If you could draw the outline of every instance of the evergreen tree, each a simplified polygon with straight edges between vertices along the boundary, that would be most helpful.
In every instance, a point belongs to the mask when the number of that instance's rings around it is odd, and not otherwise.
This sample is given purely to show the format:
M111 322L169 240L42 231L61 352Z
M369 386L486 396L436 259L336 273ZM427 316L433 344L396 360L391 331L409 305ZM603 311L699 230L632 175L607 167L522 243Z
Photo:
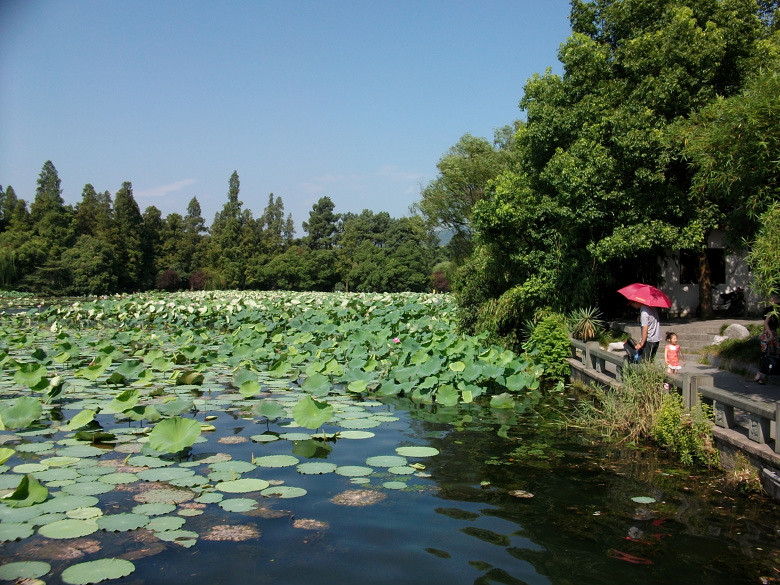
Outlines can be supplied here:
M333 239L338 229L337 224L339 217L334 211L335 205L329 197L322 197L313 206L309 214L309 222L303 222L303 229L307 235L304 239L304 243L311 249L330 249L333 245Z
M208 266L213 272L219 287L230 288L243 288L245 283L245 270L247 266L248 256L242 245L247 235L245 225L249 216L242 213L242 202L238 199L240 184L238 174L234 171L229 180L228 200L223 206L222 210L216 213L211 229L208 248Z
M141 271L140 288L146 290L155 287L157 277L161 269L165 268L160 261L162 242L162 234L164 227L160 210L154 206L148 206L142 216L141 235L142 267Z
M114 247L116 251L116 273L118 277L118 286L121 291L129 292L139 290L144 266L144 252L142 244L142 234L143 218L133 195L131 182L124 182L114 196L114 215L117 237Z

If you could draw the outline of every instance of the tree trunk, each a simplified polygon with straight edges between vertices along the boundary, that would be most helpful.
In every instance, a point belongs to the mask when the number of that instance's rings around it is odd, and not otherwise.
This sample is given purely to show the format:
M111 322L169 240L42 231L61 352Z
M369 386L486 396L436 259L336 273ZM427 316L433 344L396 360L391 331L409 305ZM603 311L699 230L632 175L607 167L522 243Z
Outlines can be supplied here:
M699 305L698 316L702 319L710 319L714 317L714 312L712 298L712 283L711 272L708 259L707 249L703 248L699 253L698 258L699 262L698 269L699 299Z

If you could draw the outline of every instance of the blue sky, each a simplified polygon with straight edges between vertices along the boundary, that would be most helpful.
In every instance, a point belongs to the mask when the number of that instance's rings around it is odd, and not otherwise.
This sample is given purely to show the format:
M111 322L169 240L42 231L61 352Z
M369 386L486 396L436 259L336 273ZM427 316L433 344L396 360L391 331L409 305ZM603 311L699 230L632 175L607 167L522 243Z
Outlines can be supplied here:
M504 0L430 2L354 0L220 2L214 1L0 0L0 185L12 185L18 196L31 203L43 162L51 159L58 171L66 203L76 204L86 183L114 193L124 181L131 181L141 211L152 204L166 214L185 214L188 201L196 195L208 225L225 202L230 174L237 169L241 183L240 200L259 217L271 193L281 196L298 229L319 197L330 196L338 212L387 211L394 217L407 216L409 206L420 198L420 188L436 177L438 159L466 133L492 139L494 130L522 116L517 105L527 78L550 67L560 73L557 50L570 33L568 0Z

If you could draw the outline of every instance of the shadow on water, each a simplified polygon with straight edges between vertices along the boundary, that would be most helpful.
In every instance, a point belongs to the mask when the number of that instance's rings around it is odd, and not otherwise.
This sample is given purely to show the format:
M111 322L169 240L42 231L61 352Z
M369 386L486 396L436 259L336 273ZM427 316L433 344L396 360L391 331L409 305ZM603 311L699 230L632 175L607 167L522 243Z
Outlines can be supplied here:
M307 489L305 497L282 499L252 495L261 505L247 512L229 512L216 505L179 504L176 514L186 519L185 529L203 536L217 531L239 535L250 531L255 536L245 541L199 539L191 548L159 540L146 530L115 534L103 532L83 539L56 542L36 537L19 543L3 544L3 560L46 558L99 546L101 556L128 555L137 566L134 574L115 583L152 585L162 583L231 585L235 582L334 585L357 583L390 584L598 584L683 583L730 584L772 582L777 578L780 512L769 499L728 491L721 472L680 468L654 450L621 448L564 429L554 418L483 409L475 405L448 407L418 405L402 399L390 399L372 409L387 418L369 440L277 440L259 443L248 440L261 434L279 438L294 430L263 420L241 418L238 406L219 413L208 442L194 446L188 464L193 468L222 452L244 463L262 455L295 455L302 461L366 467L368 457L395 455L398 446L423 445L437 448L439 455L408 459L422 470L414 476L378 467L362 484L335 473L305 475L293 467L253 470L246 477L260 477ZM101 496L101 504L112 513L127 511L136 505L140 482ZM120 464L125 455L108 453ZM45 581L57 585L59 577L52 575ZM340 429L326 425L323 430L331 434Z

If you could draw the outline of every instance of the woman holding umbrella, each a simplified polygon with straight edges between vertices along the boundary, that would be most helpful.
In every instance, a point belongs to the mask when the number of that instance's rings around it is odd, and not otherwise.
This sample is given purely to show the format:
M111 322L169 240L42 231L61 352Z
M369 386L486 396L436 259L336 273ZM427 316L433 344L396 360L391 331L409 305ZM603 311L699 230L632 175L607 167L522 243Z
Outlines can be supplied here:
M638 283L634 283L617 291L630 300L629 304L640 311L639 317L641 329L641 339L634 347L640 355L640 359L650 361L654 360L659 344L662 339L659 316L657 307L669 308L672 302L667 295L654 286Z

